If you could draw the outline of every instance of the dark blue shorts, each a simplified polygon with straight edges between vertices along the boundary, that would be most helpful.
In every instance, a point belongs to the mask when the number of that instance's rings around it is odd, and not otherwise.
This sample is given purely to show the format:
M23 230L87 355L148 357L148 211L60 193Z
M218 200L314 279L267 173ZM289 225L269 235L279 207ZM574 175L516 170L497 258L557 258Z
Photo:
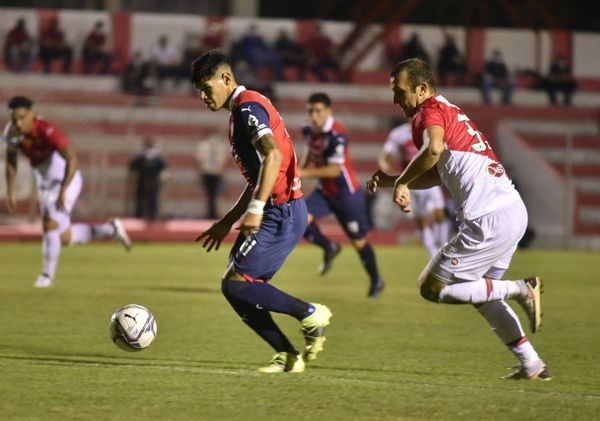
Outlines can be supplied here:
M333 213L340 224L348 236L354 240L359 240L364 238L370 229L366 203L366 198L363 190L359 189L352 194L335 197L325 196L321 190L317 189L310 194L306 200L308 211L317 220L325 217Z
M271 279L283 264L287 257L300 241L307 227L308 216L305 199L301 198L285 203L266 208L260 228L257 232L247 237L240 233L230 253L230 260L236 272L249 281L267 281Z

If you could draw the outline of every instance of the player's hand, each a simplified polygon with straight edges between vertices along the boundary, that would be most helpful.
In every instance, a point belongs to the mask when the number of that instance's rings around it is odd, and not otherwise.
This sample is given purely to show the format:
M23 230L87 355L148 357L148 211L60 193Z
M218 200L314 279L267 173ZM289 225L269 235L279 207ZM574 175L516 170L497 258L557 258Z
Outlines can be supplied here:
M64 212L66 211L65 204L65 195L64 191L61 191L56 202L56 209L59 211Z
M9 214L14 214L16 211L17 206L16 201L16 200L13 194L8 194L6 198L7 205L7 209Z
M409 213L411 211L410 206L411 199L410 196L410 191L407 185L405 184L396 183L394 187L393 198L393 202L399 205L403 212Z
M195 240L197 242L201 242L203 239L202 247L207 249L205 250L209 252L213 249L218 250L220 246L222 241L227 235L231 229L231 224L228 223L222 220L220 220L214 224L206 231L197 236Z
M245 236L249 236L249 235L258 231L261 223L263 215L247 212L246 213L241 221L240 230Z
M393 187L396 177L387 174L380 170L376 171L366 183L366 188L369 193L375 193L379 187L380 188Z

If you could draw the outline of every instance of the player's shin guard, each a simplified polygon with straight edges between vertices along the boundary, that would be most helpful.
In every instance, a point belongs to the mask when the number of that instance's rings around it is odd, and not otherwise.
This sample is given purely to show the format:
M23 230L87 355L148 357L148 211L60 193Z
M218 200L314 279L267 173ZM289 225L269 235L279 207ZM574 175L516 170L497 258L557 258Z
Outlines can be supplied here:
M513 298L522 295L522 290L518 283L514 281L505 281L495 280L488 278L482 278L476 281L467 281L448 285L441 289L439 296L439 302L451 304L482 304L488 302Z
M232 297L238 301L246 303L259 310L270 311L291 315L297 319L301 320L310 314L310 305L274 287L268 283L262 282L248 282L229 279L223 279L222 284L222 291L227 298Z
M327 251L329 251L333 248L333 244L328 238L323 235L318 226L315 222L311 222L307 227L304 234L304 238L308 241L318 246Z
M253 306L228 295L224 292L225 297L243 321L274 349L277 352L288 352L298 354L291 343L275 323L268 311L260 310Z
M43 274L47 275L50 279L54 279L55 274L62 246L60 234L58 230L52 230L44 233L42 245L43 257Z

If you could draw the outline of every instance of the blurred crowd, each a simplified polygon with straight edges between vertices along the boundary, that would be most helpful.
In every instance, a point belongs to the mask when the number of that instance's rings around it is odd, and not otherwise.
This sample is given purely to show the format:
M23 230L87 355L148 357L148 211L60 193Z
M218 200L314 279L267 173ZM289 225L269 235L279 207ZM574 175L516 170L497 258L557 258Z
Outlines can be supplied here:
M322 82L340 82L342 77L337 46L319 25L313 34L302 42L287 31L281 30L274 42L268 43L261 34L258 25L249 26L243 35L230 43L228 52L240 83L271 95L269 81L297 81L316 80ZM123 91L137 95L149 95L163 91L166 80L174 87L187 80L191 61L204 52L216 48L225 49L223 28L217 23L208 24L204 34L188 34L182 48L175 46L167 35L159 35L149 57L145 57L141 51L135 51L123 70L113 67L113 59L103 22L98 20L90 29L81 47L81 72L88 74L121 74ZM492 91L499 90L501 104L511 104L518 74L509 69L500 50L495 50L486 60L483 72L476 74L467 68L465 58L452 35L445 32L445 40L434 60L423 44L418 34L414 32L404 44L385 47L386 67L406 58L417 57L436 65L440 85L467 86L479 86L484 104L492 104ZM37 57L43 71L48 73L56 69L69 74L73 69L73 46L69 45L57 17L40 33L37 44L28 31L25 19L20 17L7 34L4 43L4 65L12 72L28 72ZM576 85L568 59L556 55L550 64L548 73L544 76L528 71L531 88L546 90L550 104L570 105ZM52 62L59 62L58 69Z

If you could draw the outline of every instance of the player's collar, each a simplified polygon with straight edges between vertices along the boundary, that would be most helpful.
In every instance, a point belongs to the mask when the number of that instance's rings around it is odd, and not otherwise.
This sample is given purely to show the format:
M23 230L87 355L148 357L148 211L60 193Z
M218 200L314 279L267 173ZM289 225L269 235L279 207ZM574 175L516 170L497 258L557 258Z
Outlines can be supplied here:
M319 130L323 133L326 133L331 131L333 127L334 122L334 118L333 116L329 116L326 121L322 128Z
M246 90L246 86L240 85L234 91L231 96L227 105L228 110L231 112L235 104L235 102L237 98L241 93L242 92Z

